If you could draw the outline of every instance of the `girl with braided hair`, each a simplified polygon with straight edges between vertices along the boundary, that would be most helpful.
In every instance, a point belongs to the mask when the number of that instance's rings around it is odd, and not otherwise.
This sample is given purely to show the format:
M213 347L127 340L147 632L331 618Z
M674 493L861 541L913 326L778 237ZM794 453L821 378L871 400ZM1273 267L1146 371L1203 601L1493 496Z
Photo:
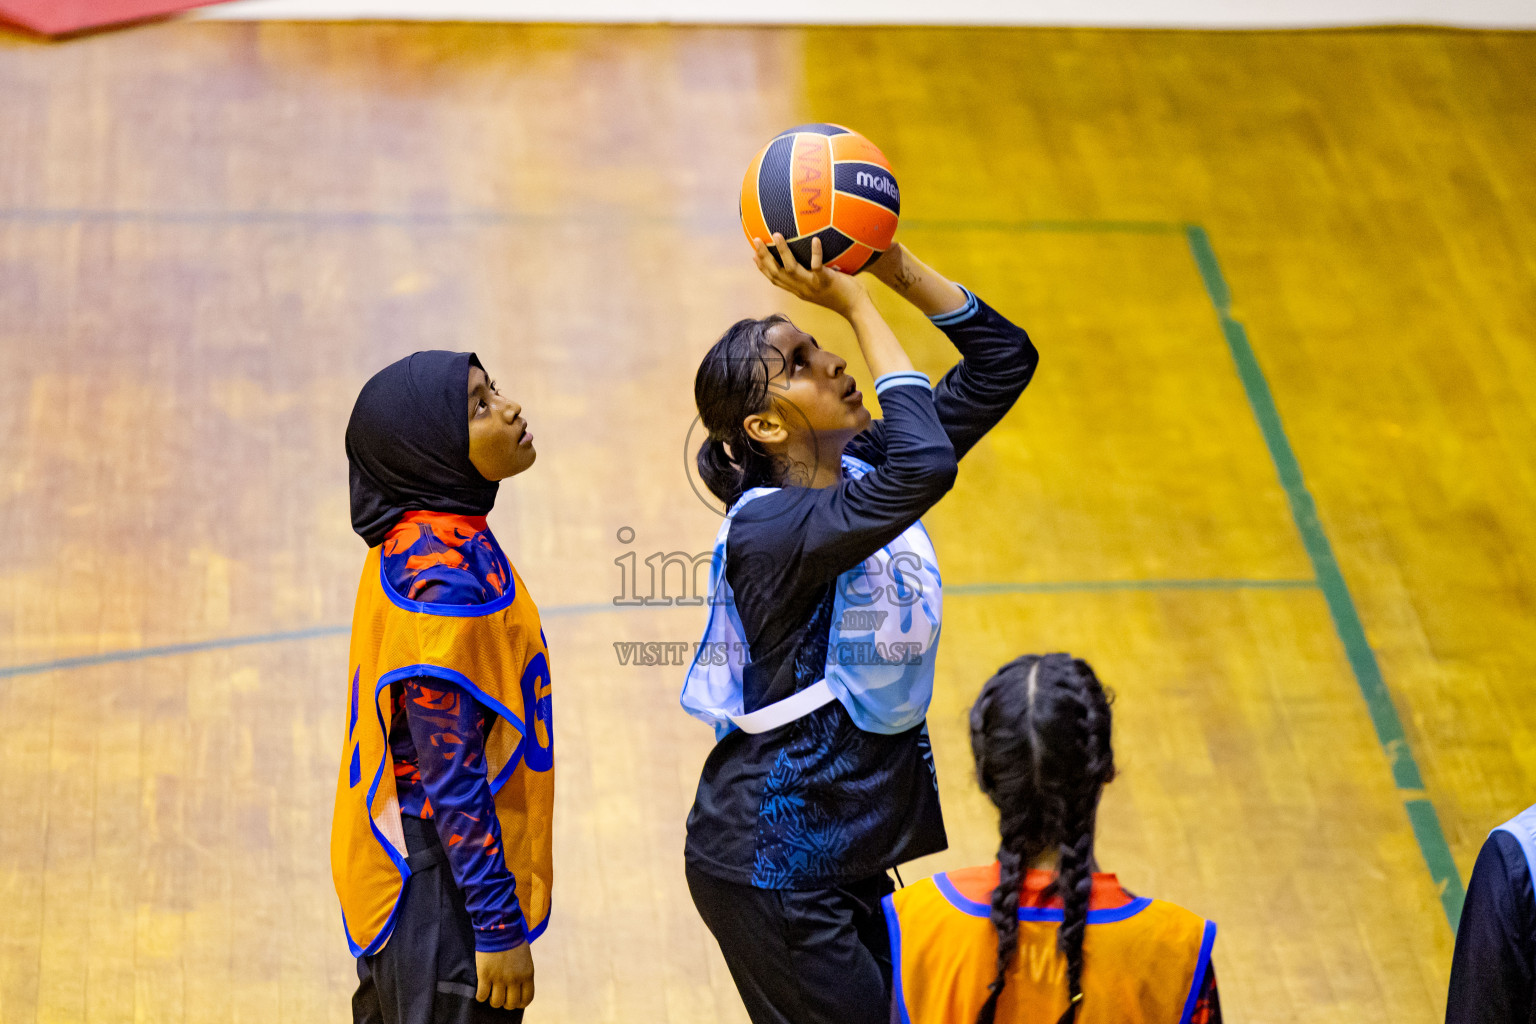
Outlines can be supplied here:
M1215 925L1172 903L1132 896L1111 874L1096 872L1094 833L1101 789L1115 777L1109 696L1086 661L1059 654L1021 656L1003 667L985 684L969 716L978 783L999 810L1001 839L996 864L936 874L883 899L895 970L891 1020L900 1024L1102 1024L1219 1024L1221 1015L1211 955Z
M686 871L693 902L716 939L754 1024L884 1024L889 1004L891 960L879 900L893 888L887 869L947 847L925 722L940 631L941 593L936 555L919 518L950 489L961 458L1006 414L1030 380L1038 357L1024 331L896 245L871 265L872 274L930 317L963 356L935 387L919 373L857 279L822 266L819 242L812 240L809 265L776 236L777 260L760 240L756 247L758 269L777 286L841 315L850 325L873 375L885 418L873 421L843 360L781 316L738 322L707 353L695 379L695 400L710 437L697 455L701 477L730 511L716 538L708 624L682 692L683 708L714 727L718 741L706 760L687 825Z

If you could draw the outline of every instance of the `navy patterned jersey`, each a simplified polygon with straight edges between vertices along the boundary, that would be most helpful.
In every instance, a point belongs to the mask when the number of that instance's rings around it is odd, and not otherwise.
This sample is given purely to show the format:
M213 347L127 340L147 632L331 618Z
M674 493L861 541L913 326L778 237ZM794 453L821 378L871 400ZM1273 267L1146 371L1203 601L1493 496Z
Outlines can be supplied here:
M749 502L736 515L727 539L726 572L752 658L742 671L745 711L758 710L811 685L824 676L836 578L900 535L945 493L954 480L955 464L1013 405L1032 377L1038 356L1024 332L972 296L961 311L935 320L964 357L934 389L902 383L879 391L885 416L851 441L846 452L875 468L860 481L822 489L787 487ZM689 820L685 855L692 868L725 880L762 888L807 889L847 883L947 847L925 724L892 736L859 730L841 703L834 701L785 726L755 735L733 730L716 745L706 760Z
M751 884L765 888L794 888L807 881L851 881L948 846L938 801L937 783L925 725L894 736L865 732L857 727L841 703L835 701L785 727L761 791ZM833 601L831 590L813 615L795 659L797 689L810 685L823 675ZM903 813L891 814L893 800Z

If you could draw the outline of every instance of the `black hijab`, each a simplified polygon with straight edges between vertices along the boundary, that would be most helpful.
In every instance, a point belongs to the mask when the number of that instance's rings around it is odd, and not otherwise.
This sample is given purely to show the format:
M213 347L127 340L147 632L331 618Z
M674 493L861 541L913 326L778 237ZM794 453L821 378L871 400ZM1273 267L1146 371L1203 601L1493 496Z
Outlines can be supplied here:
M486 515L494 505L498 484L483 477L470 461L467 410L469 370L481 365L473 352L421 351L394 363L377 372L361 389L346 429L345 445L350 467L351 515L354 529L370 547L380 544L405 511L424 510L470 515Z

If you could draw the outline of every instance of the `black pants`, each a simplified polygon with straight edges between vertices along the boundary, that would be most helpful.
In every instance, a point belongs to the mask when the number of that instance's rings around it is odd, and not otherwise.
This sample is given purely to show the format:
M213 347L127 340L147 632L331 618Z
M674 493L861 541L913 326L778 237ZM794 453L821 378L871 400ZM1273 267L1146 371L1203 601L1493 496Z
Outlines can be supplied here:
M688 866L686 876L695 905L717 941L753 1024L887 1024L890 1015L891 967L889 940L879 900L895 888L884 873L842 886L810 890L771 890L725 882Z
M477 987L474 937L464 898L453 878L432 821L402 815L411 875L405 883L393 933L380 953L358 959L359 986L353 998L353 1016L355 1024L521 1024L524 1010L495 1009L474 999Z

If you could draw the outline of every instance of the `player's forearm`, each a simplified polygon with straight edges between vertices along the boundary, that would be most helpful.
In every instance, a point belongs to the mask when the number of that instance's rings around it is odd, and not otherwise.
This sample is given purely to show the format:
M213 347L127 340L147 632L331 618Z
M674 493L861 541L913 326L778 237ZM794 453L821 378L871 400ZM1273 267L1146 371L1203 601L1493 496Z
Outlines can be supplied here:
M966 296L961 288L926 265L898 242L870 266L869 271L894 291L901 295L927 316L933 316L959 309L966 303Z
M477 950L486 952L510 949L527 940L526 923L516 891L516 880L507 863L493 799L482 775L478 781L483 788L482 799L469 801L463 806L437 806L437 828L445 848L447 865L463 895L474 933Z
M912 371L913 364L893 332L867 295L863 295L843 313L853 329L866 361L874 377L878 378L890 373Z
M453 684L430 678L413 678L405 682L405 710L417 754L421 780L432 809L433 822L453 878L464 895L479 950L506 950L526 940L526 926L516 894L516 882L506 862L494 799L485 770L482 710L472 697Z
M516 896L515 881L508 871L494 883L461 881L460 886L465 896L467 911L470 917L477 951L493 952L511 949L528 941L526 921Z

